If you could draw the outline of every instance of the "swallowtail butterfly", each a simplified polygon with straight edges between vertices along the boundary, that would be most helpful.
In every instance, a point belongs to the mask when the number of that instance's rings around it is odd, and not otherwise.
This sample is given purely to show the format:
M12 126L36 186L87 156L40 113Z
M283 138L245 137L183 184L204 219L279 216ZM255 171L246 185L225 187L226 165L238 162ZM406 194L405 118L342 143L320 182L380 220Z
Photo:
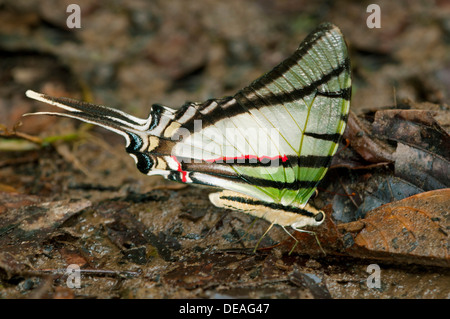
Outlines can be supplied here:
M347 48L342 34L336 26L327 23L321 25L303 41L293 55L234 95L219 99L211 99L201 103L187 103L177 110L158 104L152 105L149 118L141 119L112 108L65 98L58 98L30 91L26 92L27 97L65 109L65 113L47 112L32 113L69 117L95 124L122 135L126 142L126 150L135 161L138 169L146 175L161 175L170 180L184 183L205 185L219 188L224 190L209 195L211 202L218 207L234 209L259 217L282 227L291 226L294 230L308 232L302 227L319 225L324 221L325 213L306 204L324 176L336 151L347 122L351 93L350 65Z

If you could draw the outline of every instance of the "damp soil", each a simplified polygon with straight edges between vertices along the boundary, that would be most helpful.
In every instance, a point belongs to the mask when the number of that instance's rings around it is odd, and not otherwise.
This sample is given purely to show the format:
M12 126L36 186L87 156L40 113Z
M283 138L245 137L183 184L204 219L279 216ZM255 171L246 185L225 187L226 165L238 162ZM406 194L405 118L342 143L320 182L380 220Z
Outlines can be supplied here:
M208 190L158 180L152 185L146 182L147 177L132 173L117 173L109 185L107 173L99 174L116 161L133 161L127 156L116 158L86 142L73 154L79 156L89 153L83 160L99 161L94 166L95 172L87 176L74 168L51 147L39 151L39 160L9 167L10 184L20 185L22 192L1 192L0 204L8 216L2 215L0 226L2 297L7 298L285 298L447 298L450 278L448 267L409 263L395 257L380 259L369 256L353 257L336 243L328 242L326 236L322 244L328 255L323 255L316 243L306 236L299 238L309 245L288 254L294 243L281 229L273 228L260 244L257 252L252 251L269 224L243 214L216 208L207 199ZM76 264L81 270L81 285L79 289L68 288L67 266ZM379 286L369 277L373 272L369 265L379 267L381 281ZM121 180L120 187L115 186L115 180Z

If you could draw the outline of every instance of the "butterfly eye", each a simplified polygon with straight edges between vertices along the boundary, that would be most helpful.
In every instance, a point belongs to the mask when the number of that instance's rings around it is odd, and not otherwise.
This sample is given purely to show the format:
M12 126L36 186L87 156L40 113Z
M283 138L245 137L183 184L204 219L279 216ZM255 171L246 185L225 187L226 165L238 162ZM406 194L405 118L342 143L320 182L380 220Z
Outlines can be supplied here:
M319 223L323 222L324 218L325 220L325 215L321 210L314 218L317 223Z

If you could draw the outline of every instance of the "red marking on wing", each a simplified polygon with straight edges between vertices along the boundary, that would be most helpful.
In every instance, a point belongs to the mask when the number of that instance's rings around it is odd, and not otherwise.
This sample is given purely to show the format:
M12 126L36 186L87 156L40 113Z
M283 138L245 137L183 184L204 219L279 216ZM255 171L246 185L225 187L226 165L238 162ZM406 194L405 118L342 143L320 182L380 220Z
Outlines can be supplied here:
M260 161L264 160L265 159L274 160L281 159L282 162L286 162L288 159L286 155L280 155L272 157L266 156L246 155L242 155L244 156L232 157L222 157L215 159L207 159L204 161L212 163L219 161L223 161L224 162L232 160L247 159L256 159ZM182 173L182 182L187 182L187 172L182 169L182 165L181 164L178 160L176 156L171 156L175 161L177 163L178 167L177 171Z
M178 164L178 168L177 171L182 173L182 182L187 182L186 176L187 174L187 172L182 170L182 166L180 162L178 160L176 156L171 156L176 162Z

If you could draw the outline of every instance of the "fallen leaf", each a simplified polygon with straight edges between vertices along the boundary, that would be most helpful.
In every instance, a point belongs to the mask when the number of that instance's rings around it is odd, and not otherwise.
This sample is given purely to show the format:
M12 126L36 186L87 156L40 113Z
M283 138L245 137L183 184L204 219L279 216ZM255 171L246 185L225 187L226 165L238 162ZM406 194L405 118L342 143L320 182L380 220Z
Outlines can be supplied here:
M380 178L375 178L374 183L377 183L378 187L375 192L368 192L364 196L364 200L359 206L355 213L355 216L364 218L366 215L366 213L376 208L388 203L406 198L424 192L424 190L412 184L407 182L403 179L392 176L387 176L384 180Z
M352 148L367 161L372 163L385 162L392 162L393 160L392 154L394 149L382 140L375 138L371 132L371 128L369 124L367 125L352 112L350 112L346 131L343 138L347 138L350 142Z
M354 237L354 244L365 251L353 251L358 255L366 254L366 257L387 257L392 260L406 260L417 263L444 266L450 266L449 251L449 242L448 233L450 229L450 215L448 209L450 205L450 189L441 189L418 194L399 201L384 205L369 212L364 219L353 223L364 223L364 228Z
M404 179L425 190L431 190L450 187L450 163L447 159L429 152L402 143L398 143L396 152L394 153L395 163L395 175Z
M374 133L389 140L408 145L435 154L444 158L450 158L450 137L434 118L440 113L436 111L414 110L400 110L394 109L392 110L383 110L375 113L375 119L372 127Z

